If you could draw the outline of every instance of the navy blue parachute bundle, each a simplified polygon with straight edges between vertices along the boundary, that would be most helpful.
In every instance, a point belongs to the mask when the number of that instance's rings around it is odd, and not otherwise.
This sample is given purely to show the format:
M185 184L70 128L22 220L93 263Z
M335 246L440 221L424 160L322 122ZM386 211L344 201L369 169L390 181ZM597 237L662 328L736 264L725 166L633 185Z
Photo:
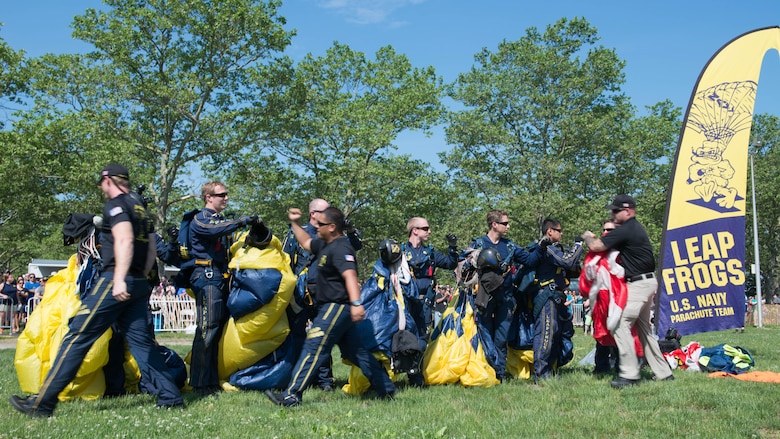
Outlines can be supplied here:
M282 345L273 352L260 360L255 364L247 368L238 371L232 374L229 379L230 384L243 389L255 390L281 389L285 388L291 379L292 372L297 356L292 338L288 337Z
M297 275L296 283L293 296L294 300L293 312L297 313L303 311L310 315L316 315L316 304L314 299L307 289L308 277L308 266Z
M365 309L366 318L359 323L361 337L366 349L372 352L381 351L391 358L392 354L392 338L399 329L399 308L394 292L389 270L384 265L380 258L374 265L372 274L366 281L361 289L361 301ZM405 320L405 329L419 336L418 330L404 300L403 309ZM406 284L401 284L405 296L418 296L416 282L410 282Z
M234 270L230 294L227 301L227 306L231 316L237 319L242 317L254 311L271 302L279 290L282 279L282 274L278 269L270 268L264 269Z
M289 263L289 257L281 250L281 242L273 236L269 243L261 248L253 245L244 245L247 232L238 234L230 248L231 258L228 267L234 275L230 293L226 301L230 316L225 326L219 343L218 372L220 380L228 381L233 374L256 365L268 356L276 359L286 357L279 349L284 343L291 332L286 311L291 301L295 284L295 277ZM253 379L261 381L256 375Z
M508 346L513 349L521 350L533 348L534 322L532 311L519 305L518 305L513 316L508 337Z
M181 389L185 386L187 378L187 371L186 366L182 358L174 350L162 345L158 345L157 348L163 358L165 364L168 368L171 375L177 387ZM142 375L139 384L139 390L143 393L156 395L158 392L154 376L150 377Z
M489 365L494 368L498 362L499 356L500 355L494 344L493 339L487 329L481 321L481 315L477 313L475 316L475 320L477 327L477 334L472 339L472 346L475 351L477 350L477 344L481 343L485 357ZM466 300L470 300L473 307L474 305L475 296L469 295Z

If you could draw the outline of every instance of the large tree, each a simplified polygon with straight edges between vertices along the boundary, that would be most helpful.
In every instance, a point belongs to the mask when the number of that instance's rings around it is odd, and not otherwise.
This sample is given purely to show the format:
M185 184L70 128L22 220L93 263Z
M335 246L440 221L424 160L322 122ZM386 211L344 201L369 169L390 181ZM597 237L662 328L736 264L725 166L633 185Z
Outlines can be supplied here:
M11 115L23 107L27 84L24 53L13 49L0 39L0 120L0 143L4 146L0 157L0 266L11 269L16 273L24 273L31 258L44 253L56 257L66 254L55 250L62 247L57 225L51 226L64 218L63 211L53 197L57 192L58 182L50 177L52 168L47 162L48 153L31 148L27 137L11 130L13 119ZM46 252L54 243L58 243L54 252Z
M61 186L61 198L70 199L72 209L95 210L99 202L94 182L101 165L113 161L125 163L130 169L135 184L145 184L160 224L167 219L170 204L199 189L184 178L205 161L239 152L256 139L257 134L242 132L246 119L262 118L267 104L267 93L284 81L290 62L278 56L290 42L292 33L283 29L285 19L276 14L280 1L234 0L209 1L205 0L170 1L166 0L105 0L105 9L90 9L73 20L73 36L94 45L94 51L84 55L46 55L30 63L33 109L20 115L16 129L35 142L34 148L51 150Z
M308 55L295 66L290 86L273 99L283 107L270 125L248 131L263 132L263 139L240 154L226 157L232 164L224 177L242 191L242 199L251 201L251 208L260 212L280 234L284 234L285 210L292 205L303 207L314 197L325 198L338 207L362 229L369 245L388 235L400 239L405 219L414 215L431 215L447 202L443 195L446 178L429 169L428 165L405 156L395 156L397 138L403 131L414 130L426 132L439 121L443 111L441 100L441 82L432 67L418 68L413 66L406 56L398 54L390 47L382 47L372 60L342 44L334 43L323 56ZM375 260L377 254L373 251L367 256Z
M502 41L495 52L485 49L475 56L475 64L469 72L461 74L450 88L450 96L464 105L464 109L452 113L450 125L446 130L448 140L455 148L443 155L463 190L472 190L472 201L479 200L484 208L478 214L475 208L471 221L484 222L484 212L490 208L508 209L514 226L514 238L522 242L538 237L540 225L545 217L552 216L564 222L567 229L577 236L583 229L596 227L605 215L603 208L616 193L627 192L639 198L649 195L648 190L661 192L663 188L648 188L642 179L649 174L666 155L671 144L669 124L675 117L673 110L660 103L646 120L632 120L634 109L619 87L624 81L623 64L613 49L597 46L597 30L583 19L576 18L571 20L563 19L547 27L543 33L532 27L518 41ZM645 133L644 128L653 129L655 123L665 123L665 135Z
M748 208L746 217L747 233L746 266L750 267L755 259L752 206L755 201L757 213L758 237L762 278L762 295L770 301L772 293L780 293L780 200L777 196L777 189L780 185L780 176L777 171L780 167L780 150L776 147L780 141L780 119L776 115L755 115L753 123L751 151L755 184L755 200L752 199L750 175L748 175Z

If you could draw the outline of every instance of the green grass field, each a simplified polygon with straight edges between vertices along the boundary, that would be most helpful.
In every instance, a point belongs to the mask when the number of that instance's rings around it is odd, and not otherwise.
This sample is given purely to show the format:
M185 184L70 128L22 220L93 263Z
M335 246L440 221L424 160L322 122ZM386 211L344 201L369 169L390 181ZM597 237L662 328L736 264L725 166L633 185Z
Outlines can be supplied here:
M652 382L650 370L643 370L644 382L638 387L616 390L609 387L610 376L595 377L590 374L591 367L576 364L594 347L593 339L580 333L575 338L575 360L562 369L561 377L536 386L532 382L513 380L492 388L464 388L458 385L408 389L400 382L398 395L393 402L348 396L342 392L324 393L317 389L305 392L303 406L285 410L271 404L262 393L248 391L223 393L217 398L198 399L193 393L185 393L186 410L158 411L151 396L137 395L117 399L60 403L54 417L47 419L30 419L16 412L6 401L9 395L20 392L13 365L14 349L0 350L0 359L7 373L0 376L3 413L0 417L0 438L52 437L57 438L201 438L476 438L532 437L559 438L780 438L780 387L776 384L749 382L728 378L709 378L706 373L676 370L674 382ZM761 329L747 328L744 334L726 330L683 337L683 345L695 340L706 347L726 343L744 347L752 353L756 362L755 370L780 372L780 327L772 326ZM337 380L344 383L348 368L338 361L334 368ZM170 346L183 355L190 349L187 345ZM170 336L161 336L163 345Z

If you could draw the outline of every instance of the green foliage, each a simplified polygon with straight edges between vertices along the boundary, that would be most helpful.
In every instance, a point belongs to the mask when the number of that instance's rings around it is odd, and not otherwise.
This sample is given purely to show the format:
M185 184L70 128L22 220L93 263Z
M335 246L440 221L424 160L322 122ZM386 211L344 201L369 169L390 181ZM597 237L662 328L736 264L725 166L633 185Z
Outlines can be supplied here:
M279 80L275 75L288 63L273 56L288 46L292 33L283 30L284 19L275 15L280 2L247 0L169 2L153 0L140 3L126 0L107 0L105 10L90 9L73 20L74 37L92 44L96 50L86 55L46 55L30 63L33 110L20 114L16 128L24 137L42 130L56 140L48 146L65 165L60 175L69 189L60 196L73 196L94 191L94 175L103 164L114 161L127 164L134 184L146 184L160 226L166 221L169 206L200 189L181 180L198 164L217 155L236 153L253 141L254 136L240 130L248 119L256 119L267 104L264 91Z
M577 364L594 346L594 339L579 332L574 337L575 359L563 368L561 377L536 386L529 381L512 380L490 388L464 388L458 385L412 388L400 383L395 401L377 401L370 396L351 397L339 391L327 394L313 388L304 392L304 406L285 410L271 404L262 393L249 391L222 393L219 398L198 399L192 392L184 393L186 410L156 411L153 397L142 395L94 401L73 401L59 404L55 417L46 420L25 418L8 406L5 415L0 418L0 432L9 437L188 437L195 431L205 437L253 438L260 437L295 438L312 437L407 438L568 437L663 438L667 437L772 438L780 429L773 384L743 381L730 378L710 378L703 372L676 370L674 382L652 382L648 368L642 370L643 384L618 391L609 387L611 376L595 377L590 374L591 366ZM780 373L780 351L775 348L780 328L772 326L761 329L748 327L745 333L723 331L683 336L683 344L695 341L706 347L726 343L744 347L754 355L757 370ZM20 392L14 372L0 375L0 385L6 396ZM334 374L338 383L344 384L349 370L340 360L339 352L334 350ZM171 337L160 337L161 343L172 347L183 356L188 352L190 339L178 343ZM13 349L2 349L0 362L11 365L14 353Z
M652 186L665 176L658 170L671 146L679 116L668 104L658 104L647 118L632 120L634 110L620 90L623 63L612 50L597 45L596 30L583 19L576 18L571 20L561 19L541 33L533 27L518 41L500 43L495 53L485 49L474 57L476 64L470 72L461 74L449 90L450 96L463 104L466 109L452 113L446 130L448 141L456 147L442 155L460 186L470 192L471 201L480 199L485 213L492 207L509 210L514 238L521 243L539 237L541 223L548 215L558 219L577 235L583 230L595 227L606 214L603 208L617 193L630 193L642 200L663 193L662 187Z
M762 278L762 295L769 301L773 293L780 293L780 201L776 194L780 179L777 170L780 165L780 151L775 147L780 139L780 118L773 115L756 115L753 122L752 139L762 143L750 146L753 154L753 168L755 184L756 205L758 221L758 237ZM746 220L747 227L746 246L746 267L750 267L755 260L755 253L753 244L753 217L752 208L753 204L751 182L748 174L748 194Z
M360 252L361 272L376 260L375 245L385 237L405 238L404 225L409 217L436 214L447 201L446 177L433 172L427 164L406 156L394 155L396 137L405 130L418 130L425 132L440 120L443 109L440 101L441 81L431 67L415 69L405 56L397 54L391 47L380 48L373 60L336 42L323 56L308 55L295 67L289 87L279 89L271 100L285 103L276 109L272 126L268 127L261 142L233 156L224 156L228 166L213 170L224 177L231 187L239 187L243 201L238 210L260 212L279 237L286 232L286 209L293 206L305 207L312 198L324 198L343 211L362 230L368 252Z

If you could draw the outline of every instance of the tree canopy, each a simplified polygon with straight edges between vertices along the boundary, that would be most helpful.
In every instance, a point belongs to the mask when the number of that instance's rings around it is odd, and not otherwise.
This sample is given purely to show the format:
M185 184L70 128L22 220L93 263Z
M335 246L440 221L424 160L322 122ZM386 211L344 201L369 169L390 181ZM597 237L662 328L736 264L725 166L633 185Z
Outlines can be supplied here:
M512 223L510 237L522 245L538 237L542 219L553 216L564 224L566 241L598 226L607 213L603 208L618 193L631 193L640 203L639 214L657 248L660 242L665 198L682 112L667 100L648 107L641 118L622 89L624 63L613 48L600 46L597 29L583 18L562 19L540 30L532 26L516 41L503 41L474 55L473 67L445 85L433 66L417 66L389 45L368 56L336 41L324 54L311 53L294 63L284 52L296 36L279 13L280 0L189 0L184 2L107 0L101 10L89 9L73 19L73 36L94 48L86 54L49 54L29 59L0 40L0 106L5 115L0 132L7 152L0 159L0 240L6 242L0 263L17 266L33 257L60 258L72 252L60 246L59 228L68 212L100 212L101 199L95 176L104 163L121 162L130 168L134 184L144 184L159 226L177 222L183 210L203 204L195 197L205 179L221 179L229 186L232 211L260 214L279 238L287 231L285 210L292 206L305 207L311 198L322 197L343 210L364 233L366 250L359 253L362 274L377 259L376 243L387 236L404 241L407 218L425 216L433 228L432 243L442 248L445 233L457 233L462 245L485 232L485 214L492 208L508 209ZM771 252L772 276L777 276L777 208L771 195L777 119L756 117L755 131L766 140L756 155L762 245ZM440 155L449 168L441 173L413 156L397 154L400 134L410 131L428 133L442 126L450 149Z

